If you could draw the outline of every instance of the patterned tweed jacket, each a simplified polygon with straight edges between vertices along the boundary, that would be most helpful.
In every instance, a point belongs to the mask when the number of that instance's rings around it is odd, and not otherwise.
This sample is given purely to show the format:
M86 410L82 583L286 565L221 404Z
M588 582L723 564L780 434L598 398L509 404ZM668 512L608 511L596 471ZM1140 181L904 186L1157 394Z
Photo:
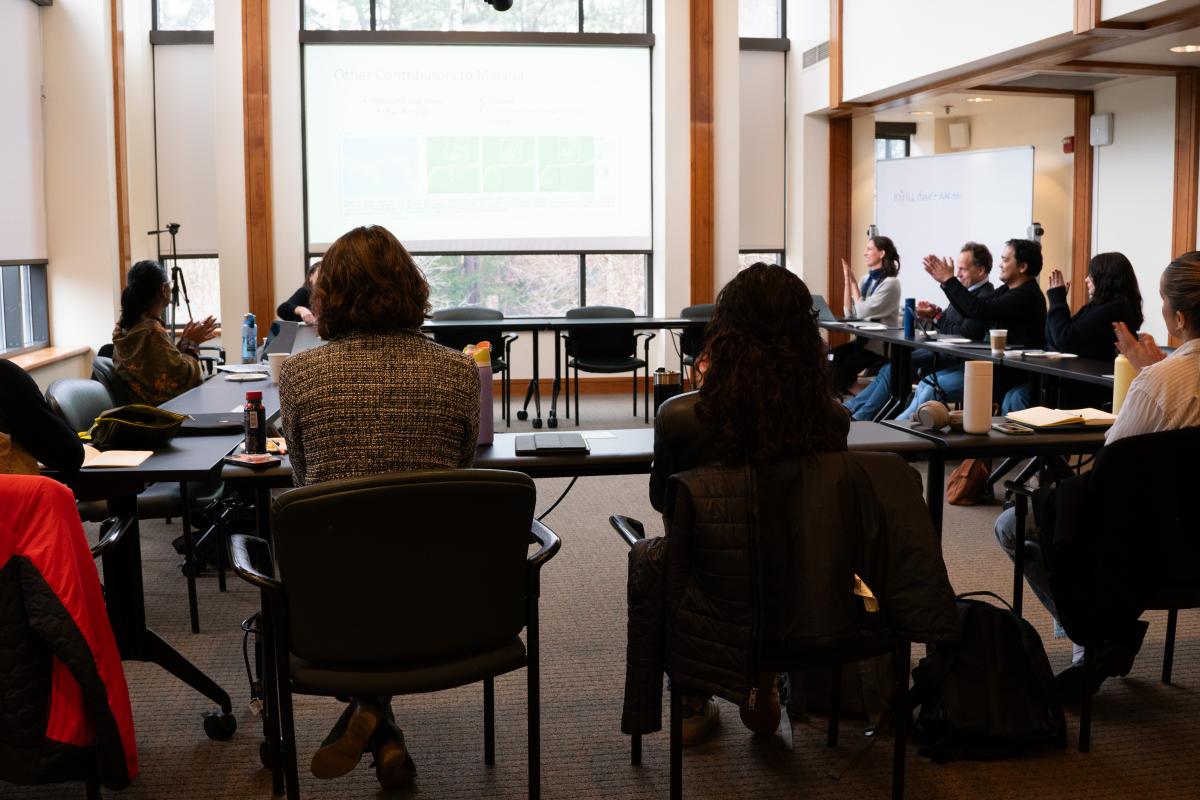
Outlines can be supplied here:
M473 462L480 419L478 370L473 358L438 345L414 330L383 334L351 334L285 360L280 373L280 397L284 433L297 486L388 472L469 467Z
M117 373L126 384L135 402L157 406L202 383L201 367L195 355L184 353L172 342L162 322L155 317L145 316L127 331L116 326L112 334L114 349L113 360Z

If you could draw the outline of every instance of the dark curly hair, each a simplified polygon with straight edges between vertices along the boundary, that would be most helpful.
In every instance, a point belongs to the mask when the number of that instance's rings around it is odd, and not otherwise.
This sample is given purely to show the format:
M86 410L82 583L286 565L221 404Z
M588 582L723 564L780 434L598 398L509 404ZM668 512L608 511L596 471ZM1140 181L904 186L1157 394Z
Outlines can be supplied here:
M388 230L380 226L355 228L338 238L328 249L322 258L319 278L313 292L314 311L318 316L318 332L323 339L330 340L353 333L377 333L419 328L430 314L429 287L424 276L404 247Z
M813 311L812 297L803 281L787 269L758 262L742 271L720 291L706 334L706 343L700 359L708 361L696 410L720 461L727 464L768 463L828 450L844 450L848 418L833 399L824 364L824 350Z
M1127 257L1119 252L1099 253L1090 260L1088 271L1095 288L1091 302L1097 304L1121 301L1133 311L1131 318L1124 320L1132 331L1138 331L1144 320L1142 310L1143 301L1134 269Z

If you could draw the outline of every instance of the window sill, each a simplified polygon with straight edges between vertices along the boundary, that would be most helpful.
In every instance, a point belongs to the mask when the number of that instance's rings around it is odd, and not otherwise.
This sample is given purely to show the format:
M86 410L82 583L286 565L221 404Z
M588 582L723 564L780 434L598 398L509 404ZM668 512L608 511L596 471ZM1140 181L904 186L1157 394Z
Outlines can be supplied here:
M28 372L38 368L43 367L81 355L91 352L89 347L80 347L68 348L51 346L11 356L0 356L18 365Z

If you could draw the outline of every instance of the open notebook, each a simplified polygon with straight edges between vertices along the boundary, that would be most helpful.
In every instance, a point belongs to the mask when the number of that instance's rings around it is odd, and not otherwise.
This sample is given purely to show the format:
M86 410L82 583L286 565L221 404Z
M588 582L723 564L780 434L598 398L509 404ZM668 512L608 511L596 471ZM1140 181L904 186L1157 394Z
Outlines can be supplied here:
M1115 422L1115 415L1095 408L1088 408L1068 410L1053 409L1041 406L1037 406L1026 409L1012 412L1007 415L1008 420L1035 428L1045 428L1071 426L1086 426L1109 427Z

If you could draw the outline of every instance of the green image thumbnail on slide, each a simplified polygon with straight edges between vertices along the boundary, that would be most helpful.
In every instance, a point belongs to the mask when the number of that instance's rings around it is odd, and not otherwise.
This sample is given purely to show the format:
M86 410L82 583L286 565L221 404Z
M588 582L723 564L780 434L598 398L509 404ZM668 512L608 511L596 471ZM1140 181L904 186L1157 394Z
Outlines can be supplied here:
M429 193L480 193L482 168L479 137L429 137L426 142L426 170Z
M593 192L595 188L595 143L592 137L551 136L538 138L539 190L543 192Z
M483 189L484 193L497 192L536 192L537 174L537 145L535 137L515 137L484 137L482 141L483 163Z

